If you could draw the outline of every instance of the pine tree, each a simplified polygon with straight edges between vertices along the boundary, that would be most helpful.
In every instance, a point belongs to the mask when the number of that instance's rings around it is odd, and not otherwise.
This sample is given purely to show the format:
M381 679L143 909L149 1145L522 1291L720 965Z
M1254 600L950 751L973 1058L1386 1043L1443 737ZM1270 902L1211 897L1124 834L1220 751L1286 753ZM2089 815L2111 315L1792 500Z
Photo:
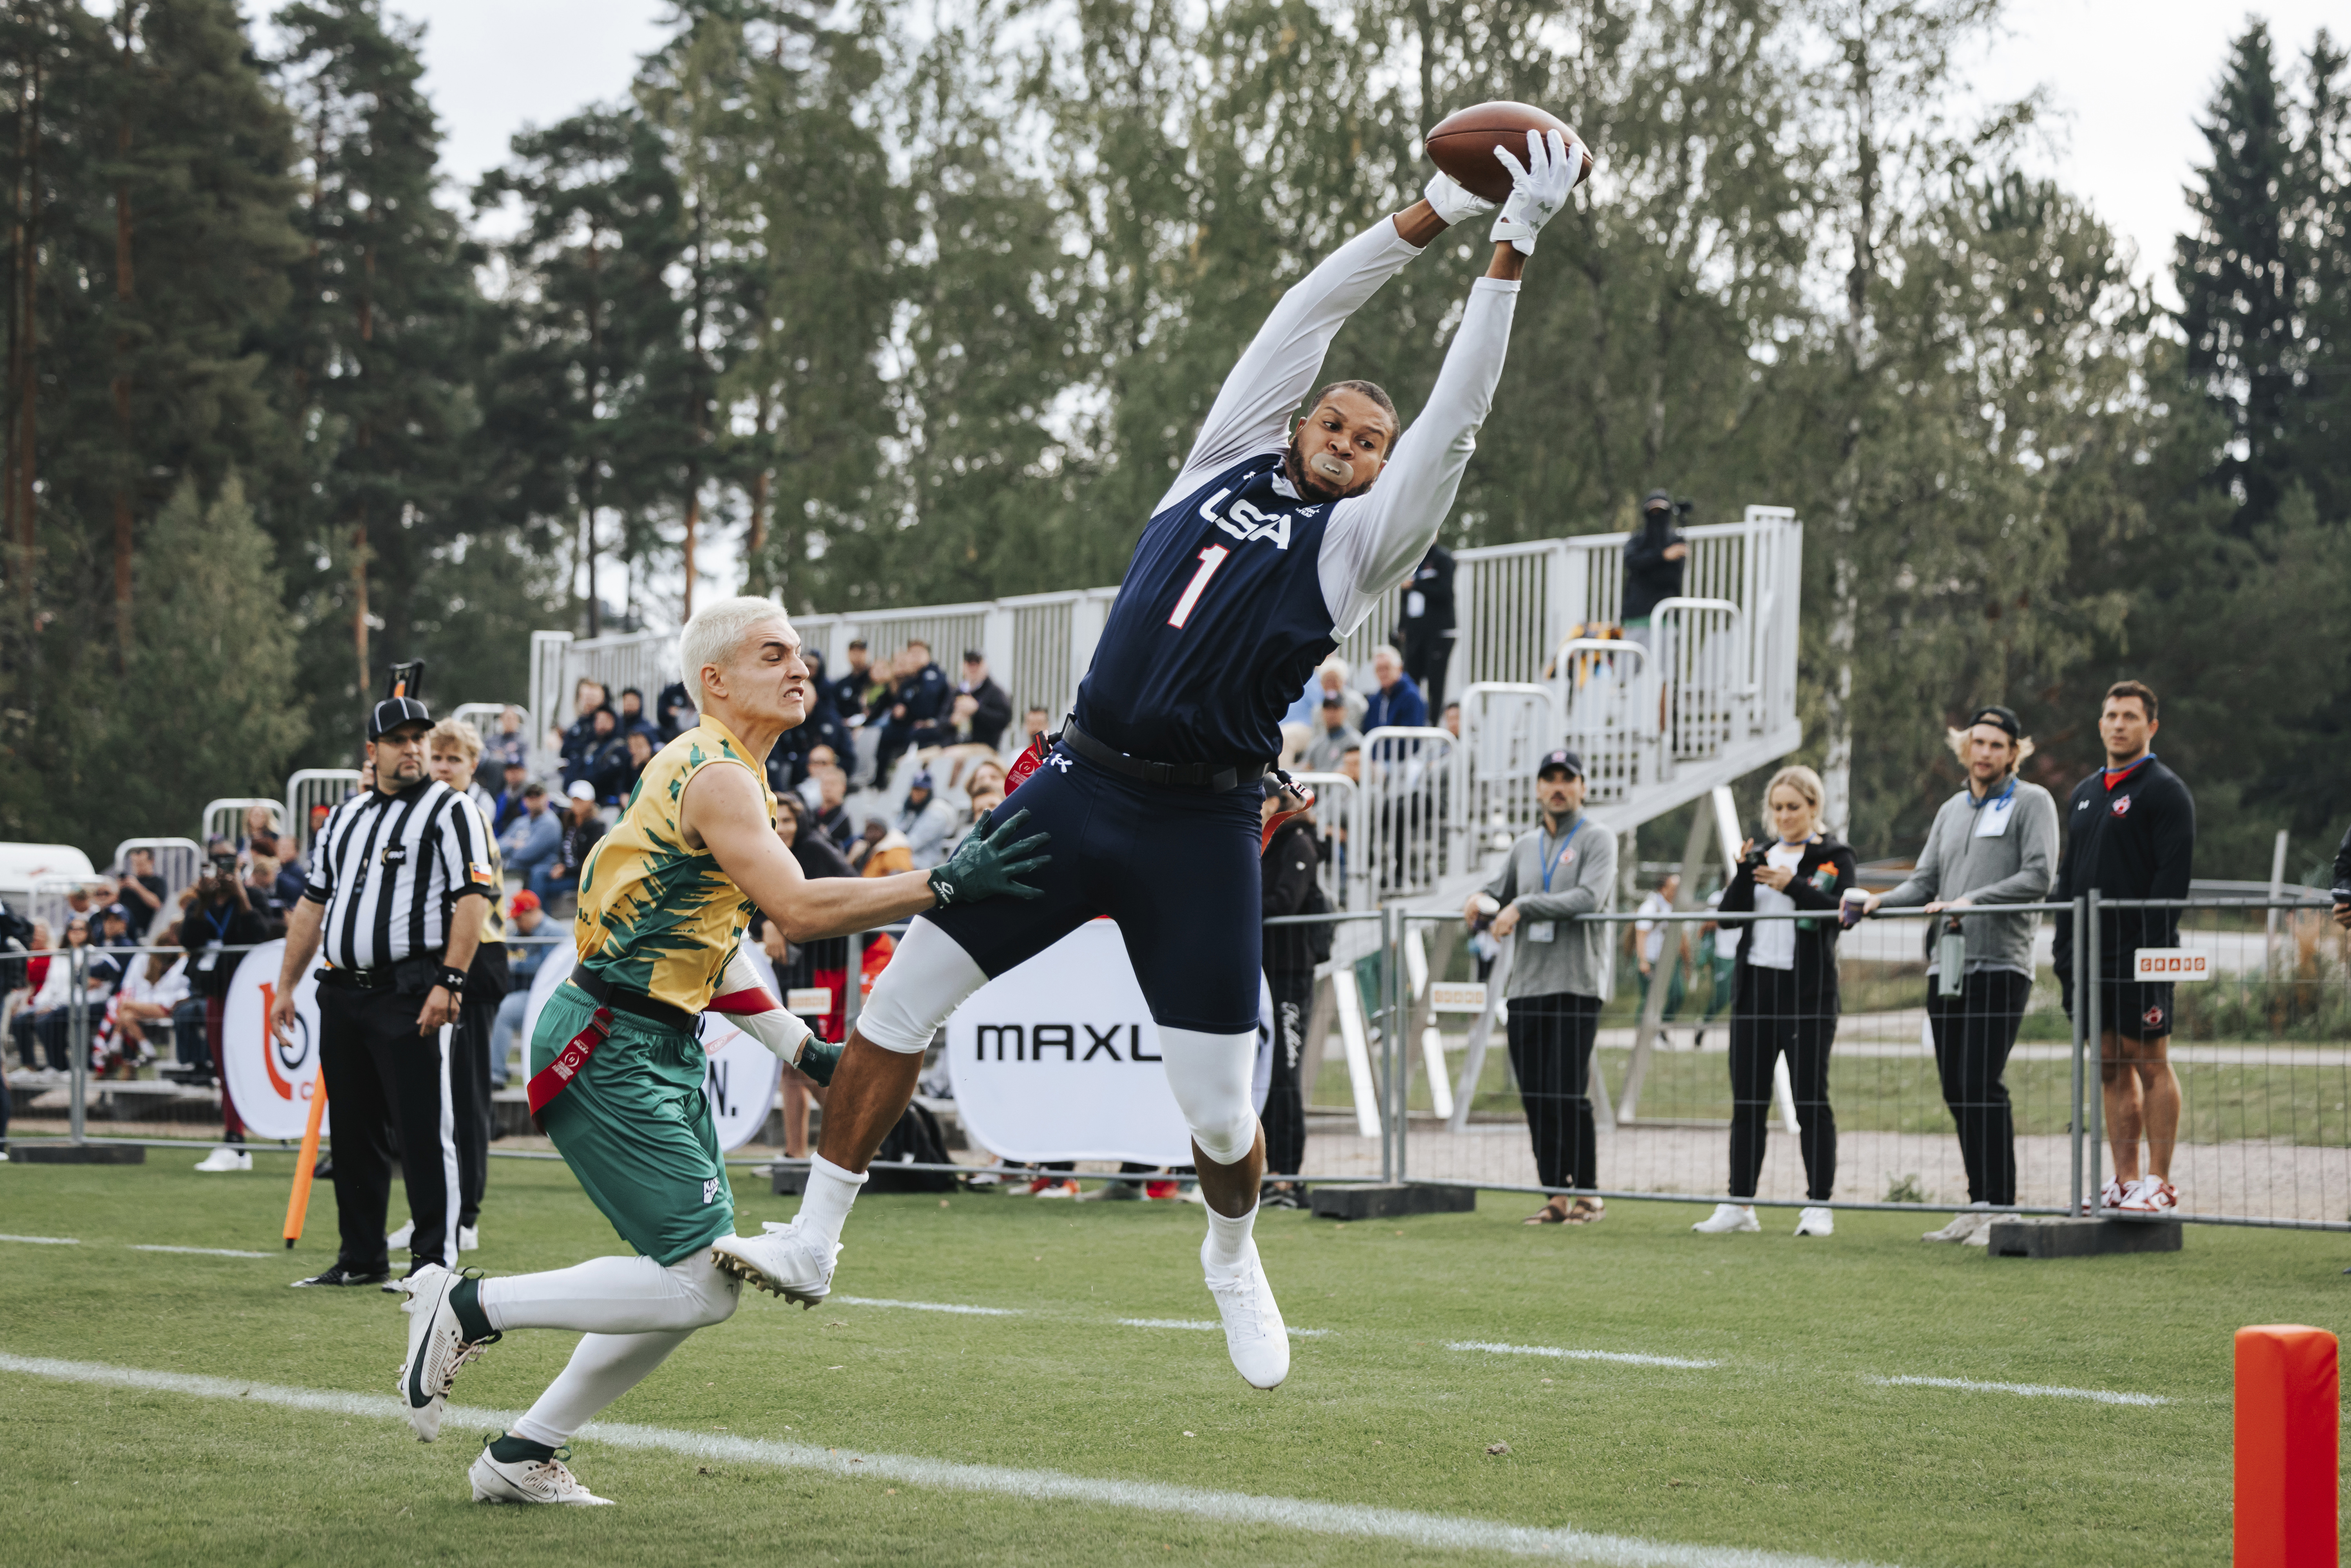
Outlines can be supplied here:
M293 216L308 246L280 337L298 416L310 443L311 495L283 526L292 559L329 559L330 572L309 571L296 589L310 625L305 668L322 704L348 712L373 688L377 665L415 653L416 595L437 557L486 518L472 510L481 492L466 460L477 415L474 390L495 328L472 279L480 253L434 196L439 128L421 91L417 31L387 19L376 0L291 5L275 18L287 44L277 71L296 119L305 188ZM435 689L451 690L445 670Z

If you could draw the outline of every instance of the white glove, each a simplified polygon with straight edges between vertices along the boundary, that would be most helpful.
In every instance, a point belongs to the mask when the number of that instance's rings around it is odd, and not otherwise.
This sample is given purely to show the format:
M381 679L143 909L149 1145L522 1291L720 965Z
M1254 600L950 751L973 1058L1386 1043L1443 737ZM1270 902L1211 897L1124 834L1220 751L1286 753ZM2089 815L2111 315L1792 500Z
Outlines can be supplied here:
M1440 220L1449 226L1467 219L1481 216L1494 209L1494 204L1475 194L1439 169L1433 173L1424 191L1424 197Z
M1523 165L1507 148L1496 147L1495 155L1510 170L1514 190L1505 201L1489 237L1497 244L1509 243L1523 255L1532 255L1538 231L1564 206L1581 174L1584 156L1582 144L1566 140L1557 131L1541 132L1528 131L1529 161Z

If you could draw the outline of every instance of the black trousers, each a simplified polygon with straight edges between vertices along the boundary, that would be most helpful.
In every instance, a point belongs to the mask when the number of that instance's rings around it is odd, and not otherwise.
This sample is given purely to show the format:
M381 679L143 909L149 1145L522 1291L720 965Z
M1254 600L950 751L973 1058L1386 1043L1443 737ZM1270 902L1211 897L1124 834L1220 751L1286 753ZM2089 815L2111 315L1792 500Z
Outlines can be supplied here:
M420 1035L416 1027L423 995L320 985L318 994L320 1023L320 1071L328 1090L333 1137L333 1173L340 1239L340 1261L350 1271L371 1272L386 1267L385 1224L390 1181L403 1149L406 1193L413 1228L413 1261L455 1266L455 1209L460 1180L449 1059L437 1033Z
M490 1060L493 1028L502 997L496 995L474 996L469 988L450 1040L450 1079L455 1137L458 1160L458 1225L469 1228L477 1225L486 1180L488 1145L492 1128Z
M1265 971L1272 1002L1274 1027L1269 1091L1261 1121L1266 1136L1268 1169L1270 1174L1293 1176L1301 1172L1306 1133L1304 1108L1305 1088L1301 1079L1307 1032L1312 1010L1313 971L1285 969Z
M1540 1185L1548 1187L1596 1188L1596 1134L1587 1083L1601 1007L1601 998L1568 993L1513 998L1508 1003L1508 1045L1530 1132Z
M1970 1201L2006 1207L2015 1202L2016 1179L2011 1105L2002 1077L2030 996L2031 977L2012 970L1984 970L1966 975L1960 995L1946 998L1930 979L1928 1012L1943 1095L1957 1126Z
M1827 1088L1829 1060L1838 1021L1838 995L1834 987L1799 988L1796 972L1741 965L1730 1024L1729 1067L1733 1105L1729 1142L1729 1194L1741 1199L1754 1196L1765 1154L1776 1060L1786 1054L1800 1127L1800 1147L1807 1176L1807 1195L1817 1203L1830 1200L1835 1177L1836 1130Z

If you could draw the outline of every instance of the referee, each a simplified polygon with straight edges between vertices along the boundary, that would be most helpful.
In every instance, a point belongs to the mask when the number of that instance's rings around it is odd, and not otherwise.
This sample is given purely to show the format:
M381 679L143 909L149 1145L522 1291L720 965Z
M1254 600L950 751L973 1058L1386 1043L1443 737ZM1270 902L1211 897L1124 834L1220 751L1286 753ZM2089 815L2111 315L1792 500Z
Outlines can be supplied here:
M271 1020L274 1035L291 1038L298 981L323 942L327 967L319 971L319 1057L336 1132L333 1168L340 1240L336 1264L298 1286L359 1286L386 1281L390 1270L383 1227L396 1146L403 1152L413 1263L455 1266L460 1182L448 1028L456 1019L484 925L478 909L464 909L461 900L492 895L493 877L479 819L459 794L427 773L429 710L415 698L396 695L374 706L367 730L372 786L335 807L315 840L312 871L290 922Z

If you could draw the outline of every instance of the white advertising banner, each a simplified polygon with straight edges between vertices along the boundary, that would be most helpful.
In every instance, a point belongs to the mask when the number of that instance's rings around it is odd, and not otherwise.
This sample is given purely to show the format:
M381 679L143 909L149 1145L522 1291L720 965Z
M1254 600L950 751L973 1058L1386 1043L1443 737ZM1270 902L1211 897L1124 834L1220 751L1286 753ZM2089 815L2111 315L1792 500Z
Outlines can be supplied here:
M225 1000L223 1032L224 1071L228 1092L250 1136L258 1140L298 1140L304 1136L318 1074L318 1033L317 983L312 974L303 975L296 992L297 1019L290 1040L281 1042L271 1037L266 1019L275 999L285 945L280 939L255 948L239 961ZM332 1109L329 1105L324 1126L331 1133Z
M957 1111L974 1142L1008 1161L1123 1160L1161 1166L1191 1163L1190 1134L1160 1066L1159 1040L1115 924L1101 918L1081 926L1056 945L980 988L948 1019L946 1049Z
M752 1140L760 1132L775 1102L782 1064L773 1053L720 1013L703 1014L702 1041L709 1060L703 1090L710 1102L721 1150L728 1152ZM554 989L569 977L576 963L576 949L568 943L552 947L534 977L524 1030L525 1046L534 1037L540 1012ZM773 970L764 955L753 948L748 955L773 994L777 989Z

